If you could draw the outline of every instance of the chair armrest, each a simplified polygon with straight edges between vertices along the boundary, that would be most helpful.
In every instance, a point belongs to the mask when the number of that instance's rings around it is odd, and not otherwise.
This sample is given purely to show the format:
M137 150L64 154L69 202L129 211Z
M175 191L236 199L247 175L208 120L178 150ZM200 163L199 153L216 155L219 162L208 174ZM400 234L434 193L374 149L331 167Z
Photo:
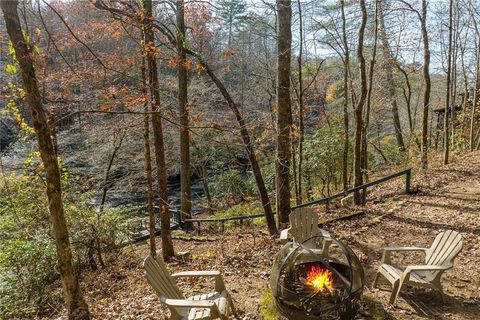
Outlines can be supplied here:
M180 307L199 308L212 308L216 307L216 306L213 300L198 300L178 299L166 299L163 301L166 305L174 307Z
M453 267L453 264L448 264L444 265L418 265L408 266L404 271L401 277L402 281L408 281L410 277L411 272L418 271L444 271L449 269Z
M384 251L389 251L393 252L400 251L424 251L428 250L428 248L412 247L386 247L385 246Z
M212 277L221 276L221 275L220 271L214 270L210 271L189 271L179 272L171 275L175 278L180 277Z
M288 235L290 228L286 229L285 229L281 231L280 236L280 240L282 244L286 243L288 240Z
M226 290L225 284L223 280L223 278L220 272L221 271L212 270L214 271L188 271L180 272L173 274L172 275L173 278L188 277L214 277L215 279L215 291L221 292L222 291Z
M447 270L453 267L453 265L451 264L448 264L444 265L417 265L409 266L405 269L404 273L408 272L409 273L413 271L434 271Z
M390 255L393 252L398 252L417 251L423 251L425 254L428 249L429 248L411 247L385 247L383 252L382 259L382 263L387 264L391 264L391 260Z

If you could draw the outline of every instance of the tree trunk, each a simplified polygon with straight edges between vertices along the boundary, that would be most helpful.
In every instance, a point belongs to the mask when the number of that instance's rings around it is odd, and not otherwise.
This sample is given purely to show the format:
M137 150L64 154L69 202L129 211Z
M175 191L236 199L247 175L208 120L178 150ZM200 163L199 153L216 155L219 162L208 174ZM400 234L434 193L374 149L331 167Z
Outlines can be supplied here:
M300 203L299 201L298 186L297 163L296 160L297 155L296 154L296 150L295 146L297 142L295 138L294 139L293 129L294 131L293 126L291 129L292 133L291 146L291 163L293 182L293 186L295 193L295 200L297 205L301 204Z
M146 112L144 116L144 130L143 134L144 150L145 174L146 174L147 210L149 217L149 234L150 256L156 256L156 239L155 232L156 220L154 206L153 179L151 159L150 134L150 117L148 113L148 98L145 103L144 110ZM147 74L145 60L145 56L142 59L141 71L142 75L142 93L146 99L148 95Z
M201 148L200 149L193 138L192 140L192 145L195 149L200 158L201 164L196 166L195 167L196 172L202 181L202 182L205 198L207 202L207 207L208 205L207 211L208 215L213 213L213 203L209 188L208 181L206 165L207 160L206 160Z
M0 1L0 6L2 10L8 33L14 49L20 68L20 72L26 94L26 98L32 115L33 126L38 139L38 145L45 172L48 202L51 223L57 251L58 267L63 286L65 301L69 319L76 320L91 319L90 314L82 293L72 262L72 255L67 227L64 214L61 184L61 178L53 143L50 135L50 131L42 104L33 62L33 53L23 35L17 9L18 1Z
M363 179L366 183L368 180L368 149L367 132L369 124L370 119L371 101L371 97L373 89L373 81L374 69L376 61L377 44L378 36L378 17L379 5L381 6L381 0L376 0L375 3L374 28L374 42L372 50L372 55L369 66L368 91L367 90L366 106L362 136L362 162L362 169L364 177ZM362 204L366 204L366 189L364 189L362 193Z
M290 185L291 140L291 120L292 116L291 112L290 95L291 57L291 42L292 38L291 29L291 25L292 9L290 0L277 0L276 4L277 8L277 55L277 148L277 162L276 166L277 172L277 187L276 198L278 219L278 223L281 228L289 222L291 192Z
M348 40L346 28L345 5L345 0L340 1L341 6L342 24L342 33L345 56L344 58L343 87L344 96L343 105L344 131L344 143L342 159L342 173L343 189L346 190L348 189L348 164L349 142L349 117L348 119L349 89L348 85L349 77L349 54Z
M401 72L404 77L406 86L407 86L407 90L403 90L407 111L408 121L410 133L410 135L414 135L414 121L412 116L411 105L412 90L409 77L406 71L400 64L398 61L395 61L397 69ZM415 142L416 140L418 146L420 147L420 143L415 135Z
M184 0L177 0L177 11L176 15L177 27L177 50L179 58L179 62L177 70L178 82L178 102L180 117L180 158L181 198L181 211L184 219L189 219L192 217L191 213L191 209L190 168L190 144L189 135L188 92L187 81L186 54L183 45L185 37L184 4ZM192 224L184 224L187 229L192 229Z
M380 1L379 19L380 25L380 36L382 43L382 49L384 58L383 65L386 75L386 84L392 110L394 128L397 144L401 153L405 153L405 146L402 133L398 109L396 94L396 88L394 76L393 71L393 65L395 64L395 60L391 52L391 50L386 32L384 14L385 7L384 6L384 2Z
M302 13L301 0L297 0L298 7L299 21L299 45L298 66L299 72L298 70L299 91L298 95L299 117L299 130L298 153L298 169L297 206L303 202L302 190L303 168L303 148L305 132L304 123L304 105L303 98L304 94L303 83L303 74L302 70L303 64L303 43L304 39L303 34L303 18Z
M365 29L367 22L367 11L365 3L365 0L360 0L359 2L361 7L362 17L361 23L358 34L357 58L359 62L361 88L360 97L355 108L355 125L356 123L355 132L354 159L354 186L356 187L362 185L363 181L362 166L361 167L362 157L361 150L363 126L363 109L367 94L367 89L366 66L365 59L363 54ZM358 205L361 201L359 192L355 192L354 197L354 203Z
M250 162L261 200L268 228L271 235L277 234L277 230L273 212L260 168L256 156L252 142L246 126L246 124L237 104L235 102L228 91L220 80L211 69L207 62L202 58L201 54L188 48L188 42L183 42L184 48L187 53L195 57L203 68L212 81L217 87L228 104L233 113L240 128L240 133Z
M251 140L249 133L248 133L244 119L238 107L220 80L216 76L205 61L204 62L198 54L197 57L207 73L222 94L231 109L234 113L239 126L242 139L248 155L261 200L270 234L275 236L277 230L273 213L267 191Z
M463 43L459 41L461 60L461 64L463 83L463 96L461 106L462 104L461 126L461 132L462 136L466 139L466 111L468 103L469 97L468 78L468 74L466 69L465 60L465 50L467 38L465 38Z
M424 91L423 103L422 122L422 134L421 167L425 170L428 166L428 150L429 146L428 137L428 122L429 106L431 87L431 82L429 70L430 60L430 54L428 34L427 23L427 0L422 0L422 13L420 16L422 35L424 50L424 57L423 74L425 86Z
M476 54L475 76L475 80L473 97L470 121L470 125L469 140L470 151L474 151L474 147L475 141L474 141L475 119L476 107L478 100L478 92L480 89L480 72L479 74L480 68L480 37L479 37L477 53Z
M198 171L200 177L202 181L202 184L204 193L208 208L207 209L207 213L212 215L213 211L212 198L210 193L209 184L208 186L207 168L206 170L205 164L202 164Z
M154 49L155 48L153 27L152 26L152 0L144 0L144 8L146 17L145 36L145 43L147 50L147 61L149 73L149 83L152 106L152 123L154 136L155 158L157 166L157 174L158 190L160 202L160 211L162 247L162 252L164 260L168 260L175 255L171 234L167 184L167 175L163 135L161 112L161 104L157 66Z
M89 243L87 251L87 259L91 270L93 271L97 271L98 269L98 267L96 263L94 255L95 249L95 240L96 239L92 238Z
M105 174L105 176L103 184L102 195L100 205L100 211L103 211L106 200L107 193L109 188L109 178L112 166L116 155L122 144L124 138L126 134L126 132L122 132L120 137L118 141L118 143L115 137L113 143L113 149L111 154L109 158L109 160Z
M49 125L50 129L50 133L52 141L54 148L55 155L58 157L58 141L57 137L56 124L55 126L56 119L54 111L51 108L48 112L47 119L47 124Z
M454 148L455 144L455 112L457 100L457 83L458 79L457 68L458 50L459 34L458 32L459 28L459 19L458 0L454 9L453 15L452 30L456 30L453 36L452 49L451 72L451 96L450 121L450 149Z
M452 45L453 23L453 0L449 0L449 22L448 49L448 53L447 64L448 62L447 71L447 82L445 106L444 123L444 155L443 162L445 165L449 163L450 141L449 126L449 121L450 109L453 113L453 106L450 105L451 91L451 86L452 56Z

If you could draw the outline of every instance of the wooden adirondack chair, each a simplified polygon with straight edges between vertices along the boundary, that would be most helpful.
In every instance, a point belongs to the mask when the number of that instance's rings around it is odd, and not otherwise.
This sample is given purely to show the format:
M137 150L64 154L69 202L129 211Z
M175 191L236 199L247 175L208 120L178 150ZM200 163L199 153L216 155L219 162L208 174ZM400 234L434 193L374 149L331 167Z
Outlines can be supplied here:
M448 230L438 234L430 248L404 247L388 247L384 249L382 260L382 264L379 268L373 284L374 288L377 283L380 274L384 276L392 285L392 292L390 298L390 303L394 304L403 285L408 284L434 289L439 292L444 302L444 296L440 280L443 272L453 267L453 261L462 248L462 237L457 231ZM392 252L399 252L401 251L423 251L426 257L424 265L412 265L405 268L393 265L390 256Z
M146 276L149 283L155 290L159 297L161 302L167 305L171 313L171 320L186 320L215 319L219 318L223 320L228 319L228 314L234 314L235 310L230 296L225 287L223 279L219 271L189 271L170 274L161 258L149 256L144 260L144 267L146 271ZM180 277L213 277L215 281L215 291L205 294L195 295L186 299L175 283L175 279Z
M286 243L290 237L296 242L302 243L306 240L314 236L320 235L321 231L318 226L318 215L310 208L298 208L293 211L289 216L290 228L282 230L280 235L280 239L282 243Z
M330 236L327 232L318 227L318 215L310 208L296 208L289 216L290 228L282 230L280 236L281 243L286 244L291 237L294 242L302 244L307 240L315 236L324 235L324 241L321 249L317 253L322 255L324 258L328 257L329 250L332 243ZM303 245L309 247L314 244L308 242ZM316 253L317 249L310 248Z

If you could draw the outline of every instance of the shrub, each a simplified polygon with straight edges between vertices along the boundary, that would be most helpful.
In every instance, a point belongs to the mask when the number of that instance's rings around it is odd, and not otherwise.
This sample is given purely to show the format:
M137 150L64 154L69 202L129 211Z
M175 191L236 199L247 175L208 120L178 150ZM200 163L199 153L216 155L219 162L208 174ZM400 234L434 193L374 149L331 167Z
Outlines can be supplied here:
M47 302L50 298L46 293L46 284L53 282L59 276L55 270L55 248L50 233L46 198L41 196L31 181L25 177L12 176L4 181L4 185L0 194L0 290L0 318L9 318L28 317L37 310L39 306Z
M328 193L331 189L332 185L335 187L341 184L342 172L343 145L344 141L342 127L337 123L332 121L332 123L319 129L312 135L307 137L305 141L305 152L304 177L310 176L316 183L321 186L322 190L326 188ZM351 159L351 154L348 158Z
M106 261L113 260L117 257L120 248L131 240L131 232L132 228L129 208L121 207L111 208L107 207L101 212L96 211L83 203L78 204L72 203L68 203L65 207L67 215L67 220L71 236L70 240L79 258L77 262L81 265L88 264L94 270L98 268L99 263L101 267L105 267Z
M49 221L48 204L45 192L45 185L39 175L13 175L4 178L0 184L0 319L29 318L49 311L45 306L54 305L61 299L59 290L54 290L59 288L55 245ZM92 259L104 264L117 253L119 248L129 239L129 223L123 208L107 209L100 214L89 207L80 195L69 192L68 175L64 173L65 203L65 214L70 234L70 240L72 244L73 256L77 257L76 264L79 268L92 263Z
M251 196L255 194L255 190L251 183L252 181L249 179L250 173L242 174L238 170L234 169L225 171L215 176L213 180L212 189L212 193L214 198L219 199L230 199L237 203L243 201L246 197Z

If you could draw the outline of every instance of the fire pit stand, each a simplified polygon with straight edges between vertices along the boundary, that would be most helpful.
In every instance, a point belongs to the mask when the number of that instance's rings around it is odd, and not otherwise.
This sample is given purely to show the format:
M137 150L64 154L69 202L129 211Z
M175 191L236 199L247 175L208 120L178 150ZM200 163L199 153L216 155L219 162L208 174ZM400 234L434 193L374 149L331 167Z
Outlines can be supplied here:
M290 242L284 245L278 253L272 269L270 284L277 309L286 317L291 320L338 319L353 319L355 312L355 303L361 294L364 284L364 274L363 269L356 255L350 248L339 241L331 237L327 231L321 229L321 235L312 237L302 243Z

